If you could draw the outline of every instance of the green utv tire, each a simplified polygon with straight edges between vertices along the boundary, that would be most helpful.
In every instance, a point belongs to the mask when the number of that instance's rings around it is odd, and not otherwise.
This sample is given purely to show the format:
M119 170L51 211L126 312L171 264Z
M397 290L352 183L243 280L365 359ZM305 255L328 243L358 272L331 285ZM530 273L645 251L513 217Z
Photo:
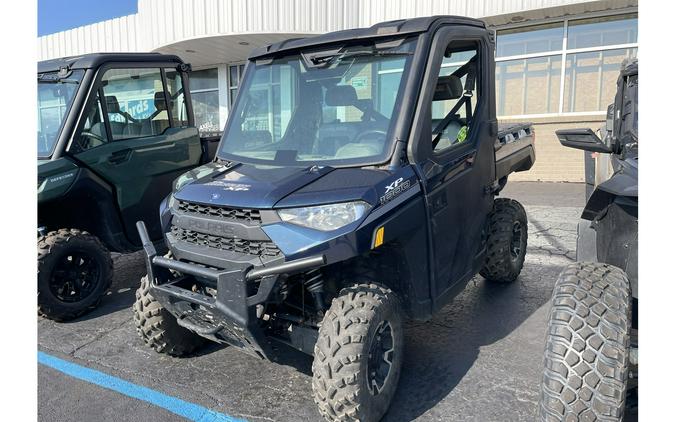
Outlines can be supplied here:
M189 330L179 325L175 317L166 310L150 293L150 283L146 274L141 280L141 284L136 293L136 300L133 306L134 323L138 334L146 344L157 352L179 357L190 355L206 344L208 340Z
M379 421L388 409L398 384L403 356L402 311L398 300L390 289L376 284L359 284L342 290L332 303L323 320L314 352L312 387L315 401L321 414L329 421L344 421L374 422Z
M76 318L94 309L112 282L113 264L109 252L97 237L77 229L60 229L38 238L38 313L47 318L58 321L64 321Z
M516 280L522 269L526 253L528 234L528 224L527 215L522 205L513 199L503 198L497 198L494 202L493 210L488 218L487 233L487 243L486 260L479 274L490 281L501 283L509 283Z
M568 266L560 275L554 287L544 355L544 371L539 405L540 421L606 421L617 422L623 420L628 379L631 318L631 292L628 278L622 270L611 265L599 263L578 263Z

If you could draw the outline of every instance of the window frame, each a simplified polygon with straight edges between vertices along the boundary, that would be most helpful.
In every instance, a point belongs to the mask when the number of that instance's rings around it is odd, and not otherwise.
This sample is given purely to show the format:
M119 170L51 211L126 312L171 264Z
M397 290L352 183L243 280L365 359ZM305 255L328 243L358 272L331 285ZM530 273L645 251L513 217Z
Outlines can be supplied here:
M493 57L489 52L494 45L492 35L477 27L473 28L459 28L453 25L442 25L436 31L430 41L430 45L425 47L431 52L424 65L424 72L420 77L421 89L417 103L414 107L414 115L410 130L410 136L407 148L408 157L411 163L420 164L432 162L441 166L452 165L465 156L475 153L482 139L480 135L483 130L473 130L469 132L466 141L460 143L452 148L448 148L438 151L433 151L431 139L432 132L431 105L445 51L452 42L475 42L479 47L478 61L479 65L476 80L476 90L482 93L483 100L476 103L473 116L475 121L485 121L493 118L490 101L491 97L489 76L492 75Z
M246 64L245 60L244 62L231 63L227 64L227 89L228 105L231 111L236 99L236 95L232 98L232 91L237 89L237 96L242 84L242 77L244 74ZM233 84L231 73L231 68L235 68L237 73L237 85Z
M474 87L471 98L474 102L472 106L472 112L474 119L483 101L483 86L482 69L485 65L483 61L483 54L484 46L481 39L468 37L466 38L455 37L450 40L445 47L438 71L437 80L440 76L444 67L452 67L458 63L454 62L443 63L446 51L451 48L453 43L473 43L475 47L476 75L475 73ZM432 146L431 149L432 155L436 157L444 157L466 144L471 145L475 143L472 134L478 130L474 129L467 132L465 141L455 143L441 149L437 149ZM432 122L431 128L432 130L432 137L434 128L433 121L433 96L432 94L428 115ZM462 63L460 67L463 65L469 61ZM461 101L462 97L456 100ZM443 130L447 130L447 125Z
M541 58L559 56L561 65L560 70L559 94L557 112L539 113L528 113L512 115L498 115L499 118L506 119L547 117L558 116L592 116L605 115L607 110L589 111L579 111L571 112L565 111L566 65L568 55L591 52L600 52L627 49L638 49L638 42L569 49L567 48L569 23L587 19L608 17L638 14L637 6L618 10L587 13L568 17L560 17L527 22L502 25L496 25L492 28L496 31L495 41L495 63L536 58ZM496 45L498 41L500 31L521 28L535 27L539 25L556 23L563 22L563 39L561 50L498 57Z
M195 114L193 99L193 94L212 93L216 93L218 101L218 107L220 111L221 106L220 102L221 96L221 89L219 75L220 70L218 66L210 66L206 67L201 67L193 69L189 72L190 86L189 90L191 106L193 110L193 114ZM196 72L207 71L210 70L215 70L216 76L215 80L217 85L213 88L205 88L193 89L191 88L193 79L192 74ZM221 116L219 111L218 114L218 126L219 130L213 131L208 131L200 132L200 134L217 132L221 131L222 124L221 123ZM198 126L196 115L194 115L194 125L199 131L199 124ZM229 89L227 89L228 93L227 97L229 102ZM229 73L227 76L229 80ZM227 66L229 72L229 66Z
M89 87L84 105L81 109L77 118L77 123L74 130L71 134L64 150L70 153L75 139L81 132L86 122L87 112L95 103L97 94L102 87L101 82L106 72L112 69L140 69L149 68L156 69L160 71L164 95L167 102L169 95L164 74L164 68L176 68L180 63L165 61L159 61L157 62L118 62L108 63L103 65L97 69L93 81ZM105 101L100 101L104 112L104 119L106 128L106 132L109 137L109 141L102 145L87 150L89 150L117 142L125 141L144 140L161 135L152 135L140 137L113 139L110 127L110 122ZM194 124L191 104L186 104L188 115L188 122L190 126ZM186 82L185 73L180 71L184 91ZM170 112L166 112L169 118L169 129L174 127Z

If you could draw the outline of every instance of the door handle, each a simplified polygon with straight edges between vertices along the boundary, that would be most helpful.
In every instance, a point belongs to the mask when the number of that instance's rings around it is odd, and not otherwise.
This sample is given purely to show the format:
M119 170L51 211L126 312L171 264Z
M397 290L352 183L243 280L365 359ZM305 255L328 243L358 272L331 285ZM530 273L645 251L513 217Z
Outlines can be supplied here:
M130 158L132 153L132 149L129 148L113 152L108 158L108 163L116 165L121 164L128 161Z

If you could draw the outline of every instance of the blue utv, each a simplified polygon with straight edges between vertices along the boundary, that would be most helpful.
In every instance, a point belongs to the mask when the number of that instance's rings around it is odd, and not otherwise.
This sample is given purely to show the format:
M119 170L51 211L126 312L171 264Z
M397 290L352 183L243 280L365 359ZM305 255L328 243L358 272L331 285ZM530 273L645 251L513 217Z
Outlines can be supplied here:
M146 246L148 276L142 280L133 310L139 335L156 351L176 355L190 354L207 340L229 344L260 358L274 359L273 342L282 342L313 356L313 392L321 414L330 421L378 421L386 413L397 386L403 358L403 320L426 320L445 305L478 273L490 280L503 283L515 281L522 269L527 243L527 216L522 206L512 199L496 198L511 172L529 170L535 161L532 128L528 123L499 127L495 113L494 35L482 21L461 17L441 16L380 23L370 28L341 31L311 38L288 40L254 50L248 60L242 85L213 161L180 177L159 209L168 255L158 256L141 221L137 226Z

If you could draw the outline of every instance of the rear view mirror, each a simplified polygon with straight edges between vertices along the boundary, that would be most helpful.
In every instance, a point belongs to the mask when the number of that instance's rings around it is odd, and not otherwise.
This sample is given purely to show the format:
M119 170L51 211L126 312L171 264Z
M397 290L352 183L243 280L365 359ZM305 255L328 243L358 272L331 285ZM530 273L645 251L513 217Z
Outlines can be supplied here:
M608 146L595 134L593 130L589 128L583 129L568 129L555 131L560 142L563 146L592 152L611 153L612 149Z

